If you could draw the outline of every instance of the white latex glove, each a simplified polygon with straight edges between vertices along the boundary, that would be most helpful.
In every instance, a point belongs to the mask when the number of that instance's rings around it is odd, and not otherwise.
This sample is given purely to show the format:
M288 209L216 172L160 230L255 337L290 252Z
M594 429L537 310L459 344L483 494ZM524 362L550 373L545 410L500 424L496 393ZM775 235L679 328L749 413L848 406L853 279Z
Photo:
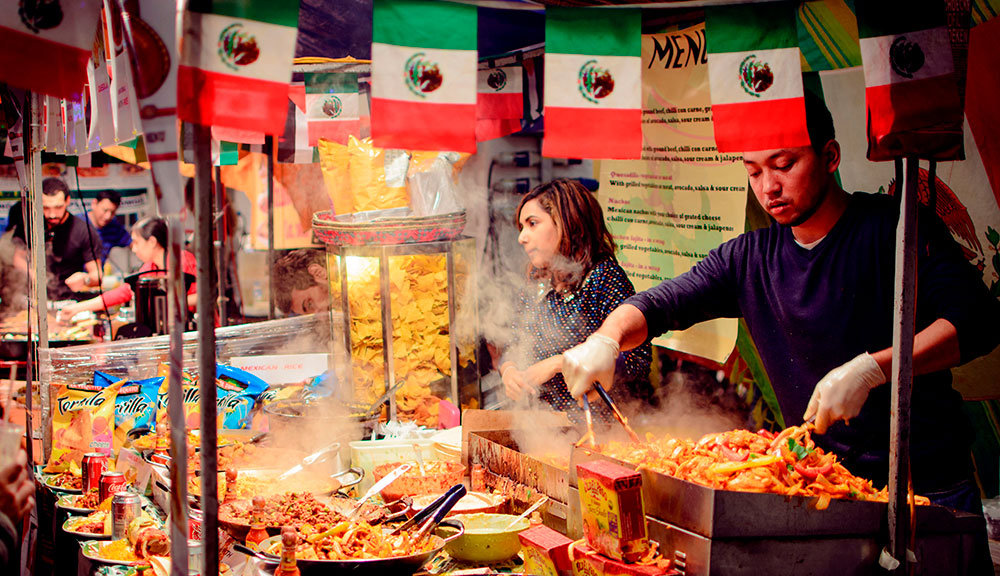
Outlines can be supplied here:
M601 334L593 333L582 343L570 349L563 353L562 372L568 388L574 398L579 399L592 388L593 382L598 381L606 388L611 388L613 381L616 359L619 353L619 344L614 340Z
M829 425L839 420L847 421L859 414L871 390L886 382L886 378L878 364L869 353L863 353L846 363L832 370L817 383L803 418L808 421L812 416L816 416L815 426L818 433L825 433Z

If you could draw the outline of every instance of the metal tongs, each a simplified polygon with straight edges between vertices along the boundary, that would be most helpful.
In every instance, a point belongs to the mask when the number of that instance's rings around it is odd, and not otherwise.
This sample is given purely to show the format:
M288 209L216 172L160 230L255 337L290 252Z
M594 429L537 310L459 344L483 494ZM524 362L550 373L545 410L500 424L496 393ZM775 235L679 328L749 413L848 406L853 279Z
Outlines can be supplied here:
M401 524L388 534L394 536L424 521L429 517L443 504L456 493L460 493L464 496L466 493L466 488L460 484L456 484L443 494L427 506L418 512L411 518ZM459 501L456 498L455 502Z
M373 485L359 500L351 511L346 517L348 520L352 520L361 509L366 502L371 498L411 469L412 465L408 464L403 464L392 471Z
M452 509L458 501L466 495L467 491L464 485L458 484L450 489L442 499L437 500L441 502L432 513L419 528L410 538L410 542L420 543L430 532L433 528L437 526Z
M594 381L594 388L611 410L617 421L622 425L632 442L636 443L640 443L640 438L630 426L627 419L601 384L600 382Z
M340 446L339 441L326 446L315 452L303 458L301 462L277 477L277 481L282 481L295 474L302 471L307 466L311 465L321 456L335 449L339 449Z
M591 448L596 448L596 443L595 442L596 438L594 430L592 412L589 400L585 393L582 398L584 409L585 419L587 431L573 447L579 447L588 442Z

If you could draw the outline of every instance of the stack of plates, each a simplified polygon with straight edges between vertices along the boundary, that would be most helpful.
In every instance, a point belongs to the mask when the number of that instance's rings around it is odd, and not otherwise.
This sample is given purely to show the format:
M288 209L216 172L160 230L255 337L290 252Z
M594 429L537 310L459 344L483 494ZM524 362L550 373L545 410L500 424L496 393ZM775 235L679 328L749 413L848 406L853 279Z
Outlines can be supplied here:
M457 427L442 431L431 437L433 443L433 447L439 459L444 461L457 462L461 462L462 450L462 427Z

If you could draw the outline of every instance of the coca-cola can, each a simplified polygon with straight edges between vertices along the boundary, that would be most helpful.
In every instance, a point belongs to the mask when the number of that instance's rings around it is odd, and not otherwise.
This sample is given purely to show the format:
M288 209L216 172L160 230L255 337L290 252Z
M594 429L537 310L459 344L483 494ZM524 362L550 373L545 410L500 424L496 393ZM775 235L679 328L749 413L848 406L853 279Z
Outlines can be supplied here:
M115 471L104 471L101 475L100 479L99 502L103 502L109 497L114 494L125 490L127 486L124 473Z
M202 529L203 513L199 510L190 510L188 517L189 539L196 541L202 541Z
M81 464L82 482L82 490L84 494L91 492L99 492L101 474L106 471L108 467L108 455L98 452L84 454Z
M128 491L119 491L114 494L111 501L112 523L112 540L118 540L126 538L126 531L129 524L141 514L141 505L139 495Z

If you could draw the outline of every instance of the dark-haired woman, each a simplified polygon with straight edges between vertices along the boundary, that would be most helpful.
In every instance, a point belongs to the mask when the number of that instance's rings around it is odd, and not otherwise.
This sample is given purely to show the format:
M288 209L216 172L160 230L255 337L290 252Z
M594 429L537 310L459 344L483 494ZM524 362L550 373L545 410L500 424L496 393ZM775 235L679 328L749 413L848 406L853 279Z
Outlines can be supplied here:
M622 301L635 293L634 287L615 258L615 242L607 228L597 199L578 180L558 179L536 188L523 197L516 213L516 224L520 231L518 240L529 258L529 286L520 292L514 330L517 345L508 347L501 358L499 369L507 395L517 403L532 396L541 399L557 410L566 411L572 420L578 420L581 412L577 403L570 395L562 375L562 352L584 341ZM619 355L612 394L620 399L634 398L648 401L651 395L649 377L651 346L647 344ZM596 403L593 408L605 417L611 415Z
M168 229L165 219L157 217L150 217L137 222L131 229L132 242L130 246L131 250L143 263L138 272L143 272L166 269L166 257L168 241ZM133 292L129 284L125 283L94 298L64 307L60 312L60 317L68 318L82 311L96 311L126 303L133 298ZM182 273L196 275L197 266L195 256L185 249L181 254ZM194 311L197 302L196 291L196 283L192 283L187 293L187 303L190 311Z

